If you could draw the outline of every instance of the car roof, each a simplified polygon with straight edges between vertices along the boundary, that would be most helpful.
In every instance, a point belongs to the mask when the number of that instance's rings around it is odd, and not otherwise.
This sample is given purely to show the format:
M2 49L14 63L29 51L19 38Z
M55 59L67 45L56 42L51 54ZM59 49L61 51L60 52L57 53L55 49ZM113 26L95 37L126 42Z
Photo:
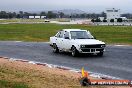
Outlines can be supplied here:
M87 30L75 29L63 29L63 31L68 31L66 32L75 31L85 31Z

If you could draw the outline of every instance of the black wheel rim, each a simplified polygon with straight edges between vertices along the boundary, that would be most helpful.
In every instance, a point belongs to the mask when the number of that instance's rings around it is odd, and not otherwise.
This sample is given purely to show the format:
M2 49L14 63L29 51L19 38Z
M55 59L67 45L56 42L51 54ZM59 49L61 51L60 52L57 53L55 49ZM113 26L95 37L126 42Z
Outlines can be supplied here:
M56 50L56 45L54 45L53 48L53 52L56 52L57 48Z

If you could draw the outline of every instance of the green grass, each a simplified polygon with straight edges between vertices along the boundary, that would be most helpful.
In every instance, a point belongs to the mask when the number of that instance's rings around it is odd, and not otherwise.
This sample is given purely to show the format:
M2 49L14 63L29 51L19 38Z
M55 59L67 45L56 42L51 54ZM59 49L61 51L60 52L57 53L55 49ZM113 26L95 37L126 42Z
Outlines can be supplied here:
M0 24L0 40L5 41L39 41L37 42L49 41L49 37L54 35L56 34L58 30L60 30L64 28L77 28L89 30L96 38L105 42L108 44L132 44L132 27L130 26L94 26L78 25L67 25L51 24L5 24Z
M17 82L11 82L4 80L0 80L0 88L29 88L26 84Z

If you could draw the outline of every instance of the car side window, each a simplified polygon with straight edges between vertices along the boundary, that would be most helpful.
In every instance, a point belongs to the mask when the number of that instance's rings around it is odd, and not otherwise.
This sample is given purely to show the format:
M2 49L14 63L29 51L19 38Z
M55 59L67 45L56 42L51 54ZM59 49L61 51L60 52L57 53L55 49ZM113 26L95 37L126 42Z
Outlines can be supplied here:
M60 31L59 33L58 31L57 38L63 38L64 31L63 33L63 31Z
M64 38L66 39L69 38L69 32L65 32Z
M60 34L60 38L63 38L64 32L65 31L61 31Z
M56 35L57 39L58 37L59 39L60 33L59 31Z

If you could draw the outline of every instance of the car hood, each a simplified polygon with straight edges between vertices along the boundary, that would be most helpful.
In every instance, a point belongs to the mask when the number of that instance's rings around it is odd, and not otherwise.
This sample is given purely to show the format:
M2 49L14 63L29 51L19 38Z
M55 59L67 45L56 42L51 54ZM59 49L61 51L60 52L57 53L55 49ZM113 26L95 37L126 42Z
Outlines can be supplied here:
M94 39L72 39L72 43L76 44L74 43L81 45L85 45L98 44L106 44L104 42Z

